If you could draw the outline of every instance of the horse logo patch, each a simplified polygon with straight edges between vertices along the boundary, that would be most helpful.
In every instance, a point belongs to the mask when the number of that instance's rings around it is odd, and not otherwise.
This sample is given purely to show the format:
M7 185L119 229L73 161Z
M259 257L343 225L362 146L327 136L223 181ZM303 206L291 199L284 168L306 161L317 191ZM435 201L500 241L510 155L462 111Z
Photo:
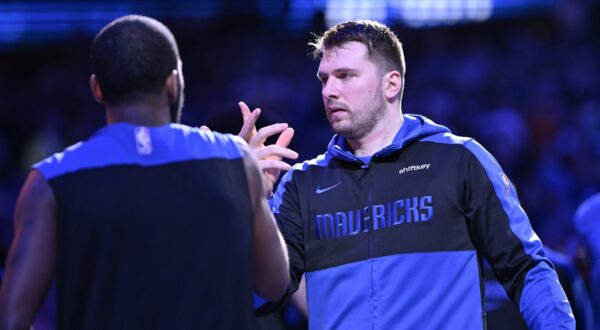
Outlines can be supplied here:
M505 191L506 195L510 195L510 181L506 175L502 172L500 172L499 175L500 175L505 186Z

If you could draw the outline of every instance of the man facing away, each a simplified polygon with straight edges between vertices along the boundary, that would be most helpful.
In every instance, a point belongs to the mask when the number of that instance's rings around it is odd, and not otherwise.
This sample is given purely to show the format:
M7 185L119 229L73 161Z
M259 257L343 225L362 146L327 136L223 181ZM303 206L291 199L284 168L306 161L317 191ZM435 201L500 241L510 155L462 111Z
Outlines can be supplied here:
M57 287L57 329L250 329L253 323L252 306L252 289L272 300L280 299L289 283L287 252L267 205L258 165L245 144L228 135L208 132L178 124L182 105L184 84L177 44L169 29L155 19L139 16L125 16L110 23L99 32L92 45L91 56L94 73L90 79L93 95L106 109L107 126L99 130L88 141L81 142L34 165L20 194L15 213L15 237L10 249L0 295L0 329L28 329L55 274Z
M303 273L306 277L310 329L485 329L485 316L482 268L484 258L489 262L495 274L531 329L574 329L575 322L568 302L551 263L545 256L542 245L519 202L515 189L495 159L473 139L454 135L447 129L420 115L402 114L401 102L405 79L405 63L401 42L387 27L377 22L360 20L337 24L312 43L315 57L320 59L317 75L322 84L322 96L327 118L335 134L325 153L311 160L295 165L282 179L272 201L272 208L288 247L292 282L286 296L294 292ZM256 123L248 109L242 109L246 128ZM279 304L266 304L258 312L268 312ZM263 149L253 143L251 135L249 140L257 152Z

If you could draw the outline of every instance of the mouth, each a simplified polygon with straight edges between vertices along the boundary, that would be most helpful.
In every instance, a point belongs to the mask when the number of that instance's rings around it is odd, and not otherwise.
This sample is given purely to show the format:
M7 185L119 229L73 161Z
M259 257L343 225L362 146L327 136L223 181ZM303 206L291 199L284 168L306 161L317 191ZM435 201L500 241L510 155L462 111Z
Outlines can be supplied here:
M339 112L347 111L342 105L338 104L329 104L327 107L327 112L330 112L328 113L333 114Z
M346 109L339 106L328 106L326 111L328 120L332 123L340 121L347 117L346 113L348 113Z

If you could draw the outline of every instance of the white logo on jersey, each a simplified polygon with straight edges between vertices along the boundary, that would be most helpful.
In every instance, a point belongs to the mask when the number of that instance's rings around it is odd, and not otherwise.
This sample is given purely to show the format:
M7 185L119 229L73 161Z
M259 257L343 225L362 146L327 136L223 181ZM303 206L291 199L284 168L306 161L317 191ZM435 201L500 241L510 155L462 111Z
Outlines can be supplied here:
M503 172L499 172L499 176L500 175L505 186L505 190L506 195L510 195L510 182L508 178Z
M135 134L136 146L138 155L147 155L151 154L153 150L151 136L148 127L135 127Z
M431 164L422 164L420 165L410 165L399 170L399 174L403 174L407 172L421 170L425 170L429 169L430 165Z

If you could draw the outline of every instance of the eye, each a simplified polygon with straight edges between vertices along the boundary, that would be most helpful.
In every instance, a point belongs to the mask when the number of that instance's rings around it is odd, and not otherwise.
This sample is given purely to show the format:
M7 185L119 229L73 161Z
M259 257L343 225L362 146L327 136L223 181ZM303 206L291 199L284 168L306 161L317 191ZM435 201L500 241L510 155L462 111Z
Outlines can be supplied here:
M341 72L338 76L339 79L347 79L353 76L353 74L344 72L342 74Z

